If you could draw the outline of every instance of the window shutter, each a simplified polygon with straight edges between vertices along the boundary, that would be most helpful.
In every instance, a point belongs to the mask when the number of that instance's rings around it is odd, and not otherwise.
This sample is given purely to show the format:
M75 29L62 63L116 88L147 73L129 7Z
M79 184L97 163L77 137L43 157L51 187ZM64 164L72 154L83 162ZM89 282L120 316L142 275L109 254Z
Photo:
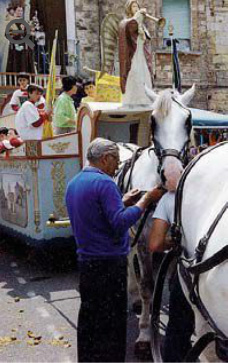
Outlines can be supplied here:
M171 22L174 27L174 37L180 39L190 39L191 35L190 26L190 7L189 0L163 0L163 17L165 17L167 22L165 27L164 30L164 38L169 38L169 29L168 31L169 22Z

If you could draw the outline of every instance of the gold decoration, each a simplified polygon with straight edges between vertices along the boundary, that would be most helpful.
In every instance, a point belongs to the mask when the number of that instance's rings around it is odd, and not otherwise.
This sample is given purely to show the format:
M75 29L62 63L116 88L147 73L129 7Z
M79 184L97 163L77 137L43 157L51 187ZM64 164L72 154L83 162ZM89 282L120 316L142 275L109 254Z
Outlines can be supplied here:
M53 144L49 143L48 145L51 149L57 153L62 153L62 152L66 151L66 150L70 144L70 142L62 143L64 142L57 142L59 143L55 143Z
M38 173L39 161L37 160L33 160L28 162L32 171L32 178L33 192L34 210L34 216L35 232L38 233L41 231L39 227L41 222L39 206L39 202L38 185Z
M31 140L33 141L28 140L27 142L26 140L26 156L31 157L39 157L40 155L40 149L39 145L40 145L39 141L37 141Z
M59 218L66 218L68 214L66 209L65 202L66 181L66 178L64 168L64 162L58 161L54 161L56 162L52 162L52 169L51 173L53 184L53 202L55 207L55 211L53 214L57 216Z

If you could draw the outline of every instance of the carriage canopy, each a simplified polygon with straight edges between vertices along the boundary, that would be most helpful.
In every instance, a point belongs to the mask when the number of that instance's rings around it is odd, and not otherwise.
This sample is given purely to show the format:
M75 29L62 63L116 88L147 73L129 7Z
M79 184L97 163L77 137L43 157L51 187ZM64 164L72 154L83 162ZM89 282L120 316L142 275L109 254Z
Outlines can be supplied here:
M223 128L228 128L228 115L225 115L210 111L208 111L197 109L192 108L191 110L192 114L192 119L194 128L201 128L199 129L206 128L216 128L214 129Z

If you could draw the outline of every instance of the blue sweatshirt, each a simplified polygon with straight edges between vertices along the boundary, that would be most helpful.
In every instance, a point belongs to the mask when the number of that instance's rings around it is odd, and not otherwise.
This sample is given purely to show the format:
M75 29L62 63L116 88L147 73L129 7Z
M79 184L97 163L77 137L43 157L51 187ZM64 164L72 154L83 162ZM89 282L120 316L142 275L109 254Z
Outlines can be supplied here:
M82 171L73 178L68 185L66 193L66 202L69 216L74 234L78 247L77 252L81 260L95 258L125 256L130 251L128 229L140 218L142 211L139 207L135 206L125 208L122 199L121 194L113 179L99 169L92 167L85 167Z

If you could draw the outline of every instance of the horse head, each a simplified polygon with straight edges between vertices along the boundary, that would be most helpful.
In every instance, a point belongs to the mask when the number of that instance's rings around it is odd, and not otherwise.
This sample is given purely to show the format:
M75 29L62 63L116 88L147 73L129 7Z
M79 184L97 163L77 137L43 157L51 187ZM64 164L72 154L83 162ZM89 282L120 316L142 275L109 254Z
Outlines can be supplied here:
M153 140L155 152L159 160L159 172L163 182L168 190L175 190L178 181L184 166L186 162L188 145L190 140L191 125L191 113L187 106L193 97L195 92L195 84L183 94L173 90L165 90L157 94L152 90L145 86L147 95L153 103L153 111L151 117L152 138Z

